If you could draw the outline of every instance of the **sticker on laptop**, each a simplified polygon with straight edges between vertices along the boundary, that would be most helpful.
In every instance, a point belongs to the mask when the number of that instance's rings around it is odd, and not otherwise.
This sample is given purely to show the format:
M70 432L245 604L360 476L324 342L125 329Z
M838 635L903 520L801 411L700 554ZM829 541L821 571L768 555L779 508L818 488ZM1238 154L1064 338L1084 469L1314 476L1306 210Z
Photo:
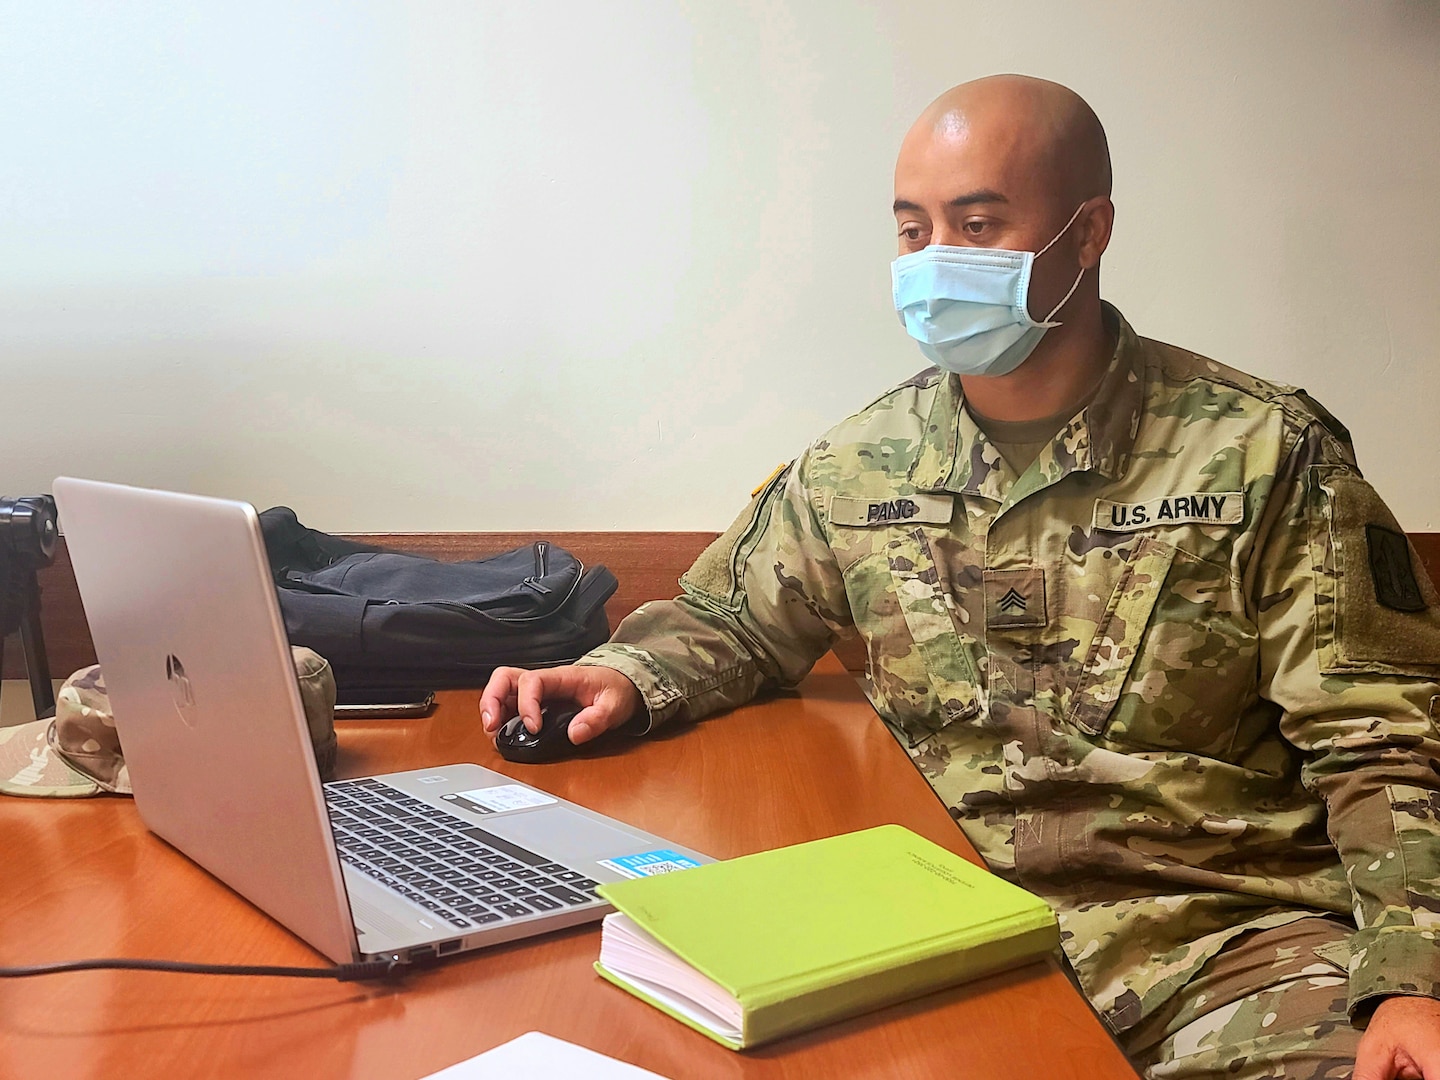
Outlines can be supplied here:
M663 849L639 854L618 857L611 859L599 860L599 864L618 873L627 878L638 878L658 875L698 867L699 863L686 855L667 849Z
M498 813L552 804L557 800L540 792L521 785L502 785L480 789L475 789L443 796L442 800L460 805L476 813L485 814Z

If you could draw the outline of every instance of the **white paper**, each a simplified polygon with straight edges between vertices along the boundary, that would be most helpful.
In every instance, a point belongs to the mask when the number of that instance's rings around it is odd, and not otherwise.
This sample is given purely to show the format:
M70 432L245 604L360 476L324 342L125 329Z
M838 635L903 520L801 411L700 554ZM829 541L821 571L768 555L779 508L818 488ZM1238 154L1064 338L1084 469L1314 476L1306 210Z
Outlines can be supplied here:
M622 913L616 912L606 916L602 925L600 963L609 973L658 999L705 1028L736 1043L742 1039L743 1009L734 996L681 959Z
M423 1080L667 1080L660 1075L537 1031L532 1031L477 1056L432 1074Z

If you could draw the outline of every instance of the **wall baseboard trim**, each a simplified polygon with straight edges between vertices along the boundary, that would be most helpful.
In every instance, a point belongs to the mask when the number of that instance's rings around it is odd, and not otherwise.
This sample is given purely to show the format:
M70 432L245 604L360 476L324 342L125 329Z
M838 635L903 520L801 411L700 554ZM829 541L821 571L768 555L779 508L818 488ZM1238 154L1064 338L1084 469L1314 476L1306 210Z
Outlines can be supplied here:
M605 608L612 627L643 602L675 596L679 578L717 534L712 532L631 532L554 532L543 537L571 551L587 565L604 564L615 574L620 586ZM52 674L59 679L95 661L95 654L67 550L62 537L54 564L41 573L42 618ZM485 557L532 542L538 534L514 532L410 533L354 534L350 538L375 545L421 554L448 561ZM1419 559L1433 581L1440 581L1440 533L1414 533L1409 535ZM862 672L866 662L862 642L852 640L841 643L835 650L849 670ZM5 650L3 678L23 678L23 662L17 641L10 640Z

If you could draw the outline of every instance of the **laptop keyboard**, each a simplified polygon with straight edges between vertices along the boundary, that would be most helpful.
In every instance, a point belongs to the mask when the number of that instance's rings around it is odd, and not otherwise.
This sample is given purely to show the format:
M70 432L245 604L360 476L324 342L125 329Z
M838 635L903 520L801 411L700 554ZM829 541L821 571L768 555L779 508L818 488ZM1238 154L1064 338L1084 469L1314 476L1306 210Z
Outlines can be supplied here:
M376 780L364 779L326 783L324 790L339 857L345 863L429 911L454 928L462 930L596 902L597 882L576 871L503 839Z

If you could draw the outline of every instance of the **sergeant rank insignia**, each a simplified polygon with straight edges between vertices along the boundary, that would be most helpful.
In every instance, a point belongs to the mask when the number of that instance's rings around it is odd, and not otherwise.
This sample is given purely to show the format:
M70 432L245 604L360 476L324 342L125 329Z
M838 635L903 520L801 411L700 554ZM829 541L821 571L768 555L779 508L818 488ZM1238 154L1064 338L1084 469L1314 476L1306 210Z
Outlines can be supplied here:
M1044 628L1047 624L1045 578L1043 567L1009 570L984 570L984 585L987 628L996 630Z
M1013 614L1025 612L1027 605L1027 598L1012 587L998 602L998 606L1001 611Z

